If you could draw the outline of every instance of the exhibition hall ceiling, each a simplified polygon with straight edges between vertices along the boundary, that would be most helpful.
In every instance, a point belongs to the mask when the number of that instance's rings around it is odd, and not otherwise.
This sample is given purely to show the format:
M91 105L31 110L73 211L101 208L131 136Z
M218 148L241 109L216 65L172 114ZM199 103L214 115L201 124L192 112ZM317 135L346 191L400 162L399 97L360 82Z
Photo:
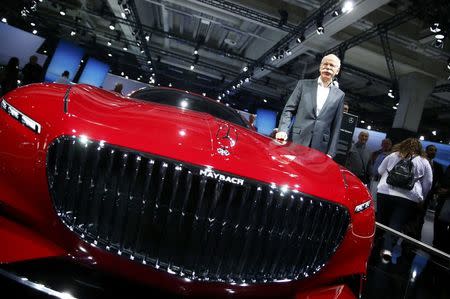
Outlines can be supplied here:
M61 38L81 44L94 55L110 64L114 74L127 76L131 79L158 84L193 90L228 102L237 108L254 112L257 106L281 110L299 78L317 78L320 59L326 53L335 53L343 59L339 85L346 92L352 111L376 129L386 130L391 127L398 101L398 80L410 73L416 72L436 79L436 87L426 102L419 132L428 135L435 129L447 140L449 135L450 111L450 42L447 36L449 21L450 4L444 0L419 1L353 0L351 11L346 1L290 0L277 1L269 0L130 0L10 1L10 5L2 5L1 13L8 16L8 23L29 31L37 29L37 34L47 38L49 48L53 39ZM436 22L444 37L438 38L429 28ZM323 25L322 35L316 30Z

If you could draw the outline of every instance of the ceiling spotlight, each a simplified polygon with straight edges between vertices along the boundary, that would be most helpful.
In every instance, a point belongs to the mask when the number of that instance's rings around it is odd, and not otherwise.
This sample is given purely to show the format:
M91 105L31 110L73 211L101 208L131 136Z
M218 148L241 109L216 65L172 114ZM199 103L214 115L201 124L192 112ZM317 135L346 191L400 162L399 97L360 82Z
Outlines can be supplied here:
M436 136L437 135L437 131L435 130L434 130L431 132L433 136Z
M423 135L418 138L422 141L425 140L424 136Z
M288 56L292 55L292 51L286 47L285 52L286 55Z
M391 107L395 110L397 110L399 108L396 106Z
M115 30L115 26L114 22L111 22L110 26L109 24L109 29L111 30Z
M195 66L193 65L191 65L190 68L190 70L194 70Z
M123 12L121 12L121 17L124 19L126 19L126 14Z
M4 16L1 20L1 22L6 23L7 23L7 20Z
M369 125L367 127L368 130L371 130L372 127Z
M32 22L29 24L33 27L35 27L37 25L33 22Z
M339 12L340 11L336 10L334 12L333 10L332 16L335 17L339 16Z
M126 43L123 47L123 50L126 51L128 50Z
M324 32L324 28L322 24L322 21L318 21L317 23L317 27L316 31L318 35L322 35Z
M303 34L301 35L298 37L297 37L296 41L297 43L301 43L304 42L305 38L305 37Z
M441 40L445 38L445 35L443 33L439 33L435 35L435 38L439 40Z
M443 48L443 43L444 45L443 39L436 39L434 45L436 48Z
M61 8L59 12L61 16L65 16L66 14L66 12L64 8Z
M430 27L430 31L434 33L437 33L441 31L441 29L439 27L439 23L435 22L437 23L433 23Z
M388 96L391 98L395 98L395 96L392 89L391 88L388 92Z
M206 93L202 93L203 96L206 96Z
M111 46L112 44L110 40L107 42L107 46Z
M110 53L107 54L109 55L107 56L112 57L112 54Z
M194 49L193 54L194 55L198 55L198 49Z
M146 34L145 39L148 43L150 41L150 37L151 36L147 35Z
M70 34L71 36L75 36L76 34L76 33L73 29Z
M242 72L246 72L248 70L248 66L244 66L242 70L244 71Z
M170 84L167 86L172 87L172 83L168 83Z
M35 35L37 34L37 30L35 29L31 32Z
M267 103L267 99L263 99L263 102L266 103Z
M152 63L150 59L149 61L148 59L147 64L151 64Z
M271 61L275 61L277 58L274 54L271 58Z
M348 13L352 11L353 9L353 2L349 0L345 2L342 8L342 13Z

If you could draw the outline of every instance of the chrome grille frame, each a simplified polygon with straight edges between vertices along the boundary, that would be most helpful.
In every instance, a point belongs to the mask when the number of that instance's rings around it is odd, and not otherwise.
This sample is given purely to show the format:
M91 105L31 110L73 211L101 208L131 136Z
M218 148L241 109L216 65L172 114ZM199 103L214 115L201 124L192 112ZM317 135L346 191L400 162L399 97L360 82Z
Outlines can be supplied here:
M129 259L190 280L209 281L232 283L264 283L304 279L320 271L339 247L347 231L350 220L348 209L341 205L277 186L213 170L219 175L237 177L245 181L243 186L201 175L202 167L88 139L84 137L63 136L54 140L49 147L47 158L47 172L49 188L56 212L64 224L88 243Z

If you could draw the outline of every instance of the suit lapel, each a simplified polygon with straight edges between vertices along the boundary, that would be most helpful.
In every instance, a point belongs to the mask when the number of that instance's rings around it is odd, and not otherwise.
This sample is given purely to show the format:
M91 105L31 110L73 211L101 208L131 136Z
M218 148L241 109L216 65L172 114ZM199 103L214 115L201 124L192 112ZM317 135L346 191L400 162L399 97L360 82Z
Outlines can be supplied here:
M314 117L316 115L317 105L317 90L318 86L317 80L313 80L311 84L311 91L312 101L311 99L312 107L312 111Z

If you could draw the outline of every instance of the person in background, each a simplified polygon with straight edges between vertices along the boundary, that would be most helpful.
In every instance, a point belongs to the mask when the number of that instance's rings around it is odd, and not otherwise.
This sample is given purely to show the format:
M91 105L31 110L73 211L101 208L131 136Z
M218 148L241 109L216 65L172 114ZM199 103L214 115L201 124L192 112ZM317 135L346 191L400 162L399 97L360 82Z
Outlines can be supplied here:
M358 136L358 140L351 148L348 155L346 163L346 167L360 179L364 184L368 184L369 180L369 167L370 153L366 147L366 144L369 138L369 133L366 131L361 131Z
M450 166L448 166L444 174L441 179L440 186L437 191L437 203L435 211L434 224L434 231L433 246L445 252L450 253Z
M54 83L66 84L70 84L71 83L69 79L69 75L70 75L69 71L65 70L61 75L61 77L57 79Z
M393 152L382 161L377 171L381 177L377 190L377 221L398 231L403 231L406 225L414 220L420 210L420 206L423 202L431 188L433 176L430 164L424 156L420 140L413 138L409 138L392 147ZM387 183L387 178L389 173L397 163L403 159L411 159L413 166L412 171L414 178L414 187L410 190L399 187L392 186ZM383 237L384 239L383 248L380 254L383 262L388 264L391 260L394 241L391 233L386 232Z
M117 82L119 83L116 83L114 88L113 91L119 93L121 95L122 95L123 85L124 84Z
M38 61L38 57L34 55L29 58L29 63L26 64L22 70L23 77L22 80L23 85L25 85L33 83L38 83L43 81L43 68L37 63Z
M376 200L377 186L380 180L380 176L378 172L378 168L383 160L387 156L391 153L392 147L392 141L388 138L382 140L380 149L376 151L372 152L371 157L369 162L370 180L370 189L372 197L374 201L375 210L376 208Z
M437 203L438 192L437 192L440 186L440 183L444 174L444 167L433 159L436 157L437 150L436 146L431 144L426 147L425 152L425 156L431 166L433 177L431 188L423 203L415 221L410 225L411 227L413 237L420 240L423 226L425 219L427 211L430 207L434 210Z
M348 101L344 101L343 112L348 113L349 113L349 103Z
M19 74L19 59L16 57L12 57L9 61L5 68L0 72L0 84L1 86L0 95L3 95L16 88L17 88L18 84Z
M436 192L439 187L439 184L444 174L444 170L443 165L433 160L435 159L437 153L437 149L435 145L431 144L427 146L425 151L426 157L430 164L433 171L433 181L431 189L426 198L424 204L424 208L426 209L430 206L434 206L435 204L434 199Z
M276 135L276 139L283 142L288 139L288 132L292 129L292 142L313 148L322 152L331 157L335 155L341 124L343 114L344 92L333 84L333 80L340 70L340 59L335 55L331 54L323 57L319 69L320 75L317 79L307 80L299 80L293 92L287 102L280 117L279 130ZM294 115L295 120L291 128L290 125Z

